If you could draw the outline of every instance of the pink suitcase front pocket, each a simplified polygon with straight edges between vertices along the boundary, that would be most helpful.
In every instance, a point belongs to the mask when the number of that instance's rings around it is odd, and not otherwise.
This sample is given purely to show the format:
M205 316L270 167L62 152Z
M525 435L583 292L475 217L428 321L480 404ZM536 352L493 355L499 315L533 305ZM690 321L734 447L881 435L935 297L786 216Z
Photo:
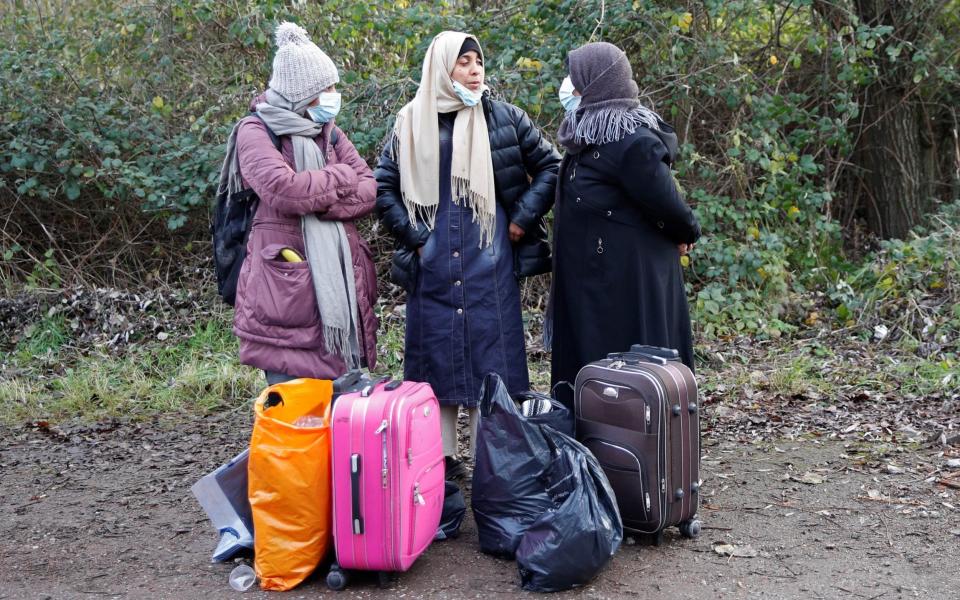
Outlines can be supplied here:
M442 459L422 470L413 480L411 521L409 525L409 544L404 550L404 554L410 559L410 563L426 549L435 537L442 511L444 492L444 464Z

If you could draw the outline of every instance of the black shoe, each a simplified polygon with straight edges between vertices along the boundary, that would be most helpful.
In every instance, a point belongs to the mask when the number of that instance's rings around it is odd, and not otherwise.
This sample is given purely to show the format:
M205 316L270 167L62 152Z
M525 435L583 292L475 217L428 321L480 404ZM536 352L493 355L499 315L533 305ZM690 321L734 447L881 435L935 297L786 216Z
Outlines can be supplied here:
M445 457L445 479L450 480L459 480L466 476L467 472L467 468L462 460L449 456Z

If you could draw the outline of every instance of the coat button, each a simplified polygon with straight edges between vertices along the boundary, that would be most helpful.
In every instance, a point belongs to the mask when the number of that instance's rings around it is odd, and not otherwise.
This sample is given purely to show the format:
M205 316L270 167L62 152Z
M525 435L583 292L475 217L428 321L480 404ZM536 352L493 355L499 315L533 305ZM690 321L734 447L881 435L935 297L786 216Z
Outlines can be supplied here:
M456 280L455 282L455 286L461 286L462 284L461 280Z
M576 200L577 203L580 203L581 202L581 198L579 197L577 197Z
M453 257L456 258L458 258L460 255L459 251L454 251L453 253ZM661 226L662 228L662 225Z
M595 151L593 155L594 160L595 159L599 159L600 155L601 154L597 151Z
M463 313L463 309L462 308L458 308L457 310L457 314L461 314Z
M607 212L606 210L606 214L609 218L609 216L612 216L612 211L608 210Z
M657 227L661 229L663 229L665 225L663 221L658 221L657 223Z

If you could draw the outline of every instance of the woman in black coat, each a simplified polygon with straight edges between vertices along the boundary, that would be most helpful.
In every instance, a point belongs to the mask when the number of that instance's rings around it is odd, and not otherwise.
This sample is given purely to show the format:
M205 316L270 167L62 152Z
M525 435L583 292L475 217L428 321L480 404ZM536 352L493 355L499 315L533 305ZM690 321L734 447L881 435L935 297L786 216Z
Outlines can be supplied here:
M443 32L434 39L424 60L423 75L416 97L399 112L391 141L384 150L374 174L378 182L377 209L380 219L398 243L390 276L407 290L404 379L430 382L441 404L444 446L451 477L463 470L453 458L457 449L456 426L459 406L469 408L473 434L482 379L490 371L499 374L512 394L529 388L518 278L550 271L550 254L543 217L552 205L560 157L522 110L509 104L491 100L484 84L483 54L476 38L463 33Z
M552 337L552 383L574 382L579 369L589 362L605 357L608 353L628 350L635 343L677 349L683 362L693 369L691 326L680 259L700 236L700 226L676 187L670 168L677 154L677 138L672 128L638 101L638 88L625 53L609 43L591 43L569 53L569 77L559 91L567 114L559 132L559 142L566 151L560 171L555 212L555 264L548 338ZM561 400L571 403L569 395L561 392Z

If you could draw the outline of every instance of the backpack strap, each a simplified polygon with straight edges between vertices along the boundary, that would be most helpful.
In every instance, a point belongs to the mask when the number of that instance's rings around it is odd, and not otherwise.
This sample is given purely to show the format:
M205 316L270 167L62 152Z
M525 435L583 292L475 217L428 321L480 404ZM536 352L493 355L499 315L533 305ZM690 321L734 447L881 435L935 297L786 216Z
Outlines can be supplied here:
M259 114L255 112L251 112L251 116L255 117L263 122L267 132L275 148L279 151L281 150L281 142L279 137L274 132L266 123Z

